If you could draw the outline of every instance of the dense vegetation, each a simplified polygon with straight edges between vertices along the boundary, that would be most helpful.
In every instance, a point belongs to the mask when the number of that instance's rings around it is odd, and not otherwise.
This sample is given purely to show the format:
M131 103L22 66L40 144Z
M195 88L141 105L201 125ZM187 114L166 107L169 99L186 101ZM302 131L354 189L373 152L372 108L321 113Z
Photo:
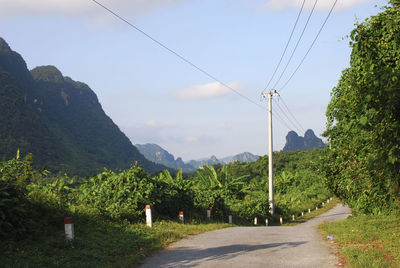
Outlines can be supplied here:
M336 195L353 208L353 216L344 221L331 223L326 223L321 226L325 235L330 235L340 250L341 265L352 267L400 267L400 225L398 220L400 211L400 107L400 7L397 1L389 1L391 5L384 8L382 12L356 25L350 36L350 45L352 49L350 67L343 71L339 84L333 89L332 98L327 110L328 123L325 135L330 141L330 149L326 148L321 167L321 173L326 179L327 185Z
M321 169L329 187L337 196L354 208L364 213L388 213L398 211L400 207L400 78L400 10L397 4L387 7L384 11L357 25L350 35L350 45L352 49L350 67L343 71L339 84L333 89L332 98L327 110L328 123L325 135L330 141L330 149L326 151L326 156Z
M78 213L100 218L120 221L139 222L143 220L144 206L150 203L154 210L154 216L158 219L175 219L180 211L184 211L187 218L198 220L204 219L207 208L211 208L214 219L226 220L229 213L243 222L251 222L254 216L269 217L268 208L268 195L267 156L253 163L233 163L226 166L205 167L199 170L191 177L184 177L181 170L172 176L167 169L157 175L150 176L142 169L134 165L130 169L118 173L108 170L81 181L65 177L54 179L45 171L39 172L32 169L32 156L28 155L25 159L15 158L1 164L0 172L2 185L0 194L5 198L0 205L0 213L5 220L0 231L5 235L12 231L24 230L23 222L28 218L34 219L36 215L30 215L33 207L49 208L59 210L63 215ZM319 150L308 151L286 152L275 153L276 175L275 179L277 214L286 216L313 207L329 196L329 192L313 170L316 165L313 160L318 158Z
M150 234L140 223L144 222L144 209L146 204L152 204L153 218L160 225L165 220L176 221L179 211L185 211L185 222L197 223L210 221L206 217L207 207L212 209L212 221L227 222L228 214L232 214L235 223L250 224L255 216L273 218L268 213L267 174L267 156L253 163L235 163L225 166L205 167L191 176L184 176L181 171L172 175L167 169L156 175L150 175L141 168L134 165L129 169L118 173L110 170L106 170L87 179L75 179L64 176L56 178L45 170L34 170L31 154L22 159L18 152L17 156L0 164L0 238L5 242L0 245L0 259L9 259L7 263L23 265L24 250L31 251L37 241L47 241L45 248L54 248L54 254L62 254L62 260L50 259L45 261L34 258L26 261L52 265L65 264L69 258L76 259L79 251L69 250L63 241L63 217L72 215L81 226L82 240L76 245L88 259L77 258L82 262L96 263L96 253L87 247L101 248L93 245L98 235L93 233L100 228L104 228L118 238L125 233L127 237L138 239L139 233L159 237L162 227L155 233ZM289 218L291 213L299 213L309 207L313 207L329 197L329 193L322 180L315 176L313 170L315 166L314 160L318 158L320 150L313 151L283 152L275 153L276 177L276 193L277 214ZM136 244L125 239L120 243L128 248L117 247L118 254L111 249L105 249L104 262L110 263L114 260L115 254L129 255L129 249L139 255L142 248L138 243L163 244L163 241L154 242L141 238ZM40 250L36 253L44 258L45 253ZM92 232L90 226L96 225ZM199 227L201 231L208 228ZM149 249L155 247L148 244Z
M22 57L11 49L5 41L0 38L0 160L4 161L10 159L19 148L23 154L32 153L35 157L35 166L40 168L45 166L48 170L61 174L68 173L69 175L88 176L101 172L104 167L115 170L129 168L130 164L137 161L138 165L153 173L163 170L164 166L155 164L144 158L108 116L104 112L95 94L87 85L63 76L59 70L52 66L42 66L29 71Z

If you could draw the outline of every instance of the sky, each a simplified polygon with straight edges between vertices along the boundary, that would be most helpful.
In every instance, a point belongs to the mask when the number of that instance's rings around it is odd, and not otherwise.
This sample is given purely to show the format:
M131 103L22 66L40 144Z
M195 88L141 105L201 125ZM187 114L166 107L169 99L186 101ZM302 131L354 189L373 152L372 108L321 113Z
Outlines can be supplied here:
M293 130L302 136L307 129L313 129L318 137L324 132L326 122L325 111L330 99L330 93L340 78L342 70L349 66L350 50L348 36L356 23L380 12L380 8L388 2L384 0L339 0L321 33L303 63L293 77L289 79L311 45L335 0L319 0L295 52L285 72L281 75L304 28L315 1L305 0L304 7L280 67L270 85L266 87L279 62L304 0L96 0L220 82L216 81L109 13L91 0L0 0L0 34L12 48L23 56L29 69L43 65L54 65L66 76L89 85L96 94L105 112L131 140L133 144L156 143L177 157L182 157L184 161L213 156L220 158L244 152L265 156L268 151L268 124L267 101L261 98L261 92L265 89L277 89L280 95L273 98L273 126L274 152L283 148L288 131Z

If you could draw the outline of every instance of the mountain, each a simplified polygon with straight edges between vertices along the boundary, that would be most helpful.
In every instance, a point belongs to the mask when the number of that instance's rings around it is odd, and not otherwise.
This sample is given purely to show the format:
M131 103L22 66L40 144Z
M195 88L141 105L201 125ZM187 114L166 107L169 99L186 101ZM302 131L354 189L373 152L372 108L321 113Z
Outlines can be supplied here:
M161 164L165 166L176 170L180 168L185 172L191 172L195 171L195 169L192 165L186 164L183 161L179 156L176 160L174 156L164 149L158 145L156 144L152 144L146 143L148 144L141 144L143 145L138 144L134 145L137 147L141 154L142 154L149 160L155 163Z
M232 162L254 162L258 160L259 158L259 156L254 155L248 152L243 152L245 153L238 154L234 156L233 157L231 161Z
M22 154L33 153L35 164L39 167L46 166L48 170L57 173L67 173L71 175L88 176L101 171L105 168L112 169L126 169L135 161L142 167L151 173L165 169L164 166L150 162L143 156L118 127L104 112L94 92L85 84L64 76L55 66L41 66L29 71L23 58L16 52L12 51L4 39L0 38L0 160L5 160L14 157L19 148Z
M231 162L252 162L257 161L259 157L247 152L219 159L215 156L211 156L210 158L205 158L197 160L191 160L185 164L179 156L176 160L173 155L158 145L156 144L147 144L137 144L135 145L142 154L149 160L155 163L161 164L173 169L177 169L181 168L185 172L192 172L199 168L203 167L204 165L209 166L213 165L220 164L224 165Z
M258 160L259 156L253 155L253 154L248 152L244 152L233 156L227 157L225 157L221 159L224 163L239 162L253 162Z
M283 151L291 151L302 150L306 150L314 148L321 148L325 145L321 139L315 136L314 131L310 129L305 132L305 133L304 137L298 136L298 135L295 131L291 131L287 134L286 139L286 143L283 149Z
M209 159L201 160L193 160L189 161L189 165L193 166L196 169L202 168L204 166L210 166L218 164L220 164L224 165L225 163L217 158L217 157L213 155Z

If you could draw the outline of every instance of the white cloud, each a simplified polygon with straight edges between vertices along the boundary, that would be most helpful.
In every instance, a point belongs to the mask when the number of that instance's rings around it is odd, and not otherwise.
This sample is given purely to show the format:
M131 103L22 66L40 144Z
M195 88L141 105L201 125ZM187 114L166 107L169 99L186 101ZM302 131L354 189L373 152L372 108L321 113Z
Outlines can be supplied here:
M219 129L230 129L231 128L227 123L223 122L219 123L217 125L218 130Z
M223 96L228 94L232 92L230 89L224 86L218 82L210 83L200 85L196 85L180 90L173 92L172 95L177 98L184 100L196 100L209 99ZM228 85L236 90L238 83L233 82L228 84Z
M89 17L100 23L107 22L110 15L92 1L88 0L7 0L0 0L0 19L3 18L17 16L64 15L71 16L84 15ZM110 0L96 0L100 3L119 13L126 15L140 16L164 7L173 5L190 0Z
M273 9L298 9L302 6L302 1L298 0L269 0L265 6L266 8ZM336 11L349 9L355 6L363 4L368 2L370 0L338 0L338 1L335 7ZM316 10L321 11L329 11L331 8L335 0L319 0L316 6ZM305 8L311 11L313 4L314 6L314 1L309 0L305 2Z
M147 126L153 127L158 125L157 124L156 120L152 119L150 120L149 120L144 124Z
M150 119L152 120L148 120L145 124L146 126L151 127L156 127L161 128L159 127L164 128L172 127L176 126L174 124L167 121L165 122L159 122L154 119Z

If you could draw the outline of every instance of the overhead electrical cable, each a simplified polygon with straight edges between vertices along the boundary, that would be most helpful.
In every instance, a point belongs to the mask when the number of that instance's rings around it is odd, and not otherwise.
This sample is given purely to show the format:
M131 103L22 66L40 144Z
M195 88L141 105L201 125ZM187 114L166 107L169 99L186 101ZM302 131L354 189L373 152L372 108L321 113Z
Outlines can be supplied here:
M286 126L286 127L289 131L292 130L292 129L279 114L273 113L273 117L274 117L278 118L283 125Z
M289 108L286 104L281 95L280 97L280 101L281 99L282 103L286 109L298 125L300 128L305 134L306 131L304 127L303 129L303 127L293 114Z
M291 124L294 129L301 134L304 134L304 132L299 128L297 124L293 122L293 121L283 109L275 99L273 99L276 105L276 106L280 111L282 115L286 117L287 121Z
M265 110L267 108L249 98L233 88L220 80L192 62L181 55L177 52L171 49L167 46L150 35L130 22L126 19L121 16L114 11L99 2L95 0L90 0L95 3L110 13L136 30L160 46L176 56L177 57L210 78L215 81L219 83L223 86L227 88L235 93L241 97L252 103Z
M282 78L286 71L295 53L302 38L304 34L309 22L317 4L318 0L315 0L314 4L305 24L301 34L298 40L286 65L280 75L278 79L275 83L273 87L275 90L276 88L276 87Z
M263 93L267 90L270 84L275 76L276 73L279 68L285 54L292 38L294 32L299 20L301 14L303 10L304 6L306 0L303 0L303 2L300 10L296 19L295 23L293 27L290 35L283 52L279 61L268 83L262 92Z
M297 67L294 71L289 78L281 88L279 91L279 92L283 90L291 80L302 64L307 56L314 45L319 36L323 29L333 10L337 2L337 0L335 0L335 1L330 10L318 33L317 34L309 48L304 56Z

